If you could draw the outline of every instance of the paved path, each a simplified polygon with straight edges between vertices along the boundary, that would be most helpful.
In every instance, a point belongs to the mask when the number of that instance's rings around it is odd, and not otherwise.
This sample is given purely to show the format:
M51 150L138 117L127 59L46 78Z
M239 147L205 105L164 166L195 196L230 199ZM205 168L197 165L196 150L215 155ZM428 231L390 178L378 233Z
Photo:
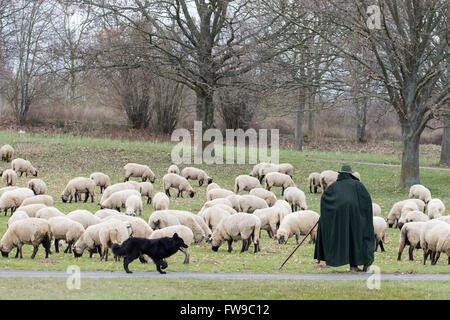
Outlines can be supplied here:
M372 162L357 161L351 160L340 160L332 159L314 158L308 157L305 159L310 160L319 161L334 162L338 162L340 163L345 162L349 162L357 164L368 165L380 166L391 167L401 167L401 165L399 164L391 164ZM421 166L418 168L423 169L437 170L446 171L450 171L450 168L433 167L425 166Z
M144 277L165 278L183 278L206 279L225 279L236 280L257 279L280 280L284 279L315 280L365 280L373 274L369 273L333 273L321 274L299 273L294 274L290 273L223 273L179 272L169 272L165 275L161 275L156 272L135 272L131 274L126 274L125 272L113 271L81 271L81 278L140 278ZM65 271L44 271L22 270L0 270L0 277L17 278L29 277L34 278L46 278L51 277L66 278L69 274ZM381 274L381 280L450 280L450 273L448 274Z

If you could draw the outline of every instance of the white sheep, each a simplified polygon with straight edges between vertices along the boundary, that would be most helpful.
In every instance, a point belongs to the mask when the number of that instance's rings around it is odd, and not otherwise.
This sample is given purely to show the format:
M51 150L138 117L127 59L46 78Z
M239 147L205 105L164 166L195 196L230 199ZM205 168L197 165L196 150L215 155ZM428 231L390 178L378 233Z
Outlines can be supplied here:
M35 215L36 218L40 218L43 219L48 220L53 217L64 216L66 216L61 211L54 207L46 207L37 211Z
M207 226L214 232L221 220L226 217L230 216L230 213L226 210L216 205L205 209L202 216Z
M154 188L152 183L150 182L142 182L138 184L138 190L141 194L141 196L145 197L146 195L147 199L147 204L150 205L152 201L153 193Z
M11 145L7 144L5 145L4 145L0 148L0 152L2 161L10 162L14 154L14 149Z
M276 167L277 172L282 173L288 175L292 178L293 176L294 171L294 167L291 164L287 163L281 163L283 164L278 164Z
M373 217L374 216L381 216L381 207L377 204L372 202Z
M10 191L16 189L18 189L18 187L16 186L8 186L10 187L6 187L0 188L0 198L5 192Z
M7 169L3 171L2 175L2 179L3 183L7 186L16 186L18 178L18 177L15 171L11 169Z
M430 218L425 214L420 211L416 210L418 211L414 211L408 212L405 216L405 223L416 222L426 222L430 220Z
M411 202L415 202L418 207L420 211L424 212L425 207L425 203L422 200L418 199L406 199L408 200L404 200L396 202L392 207L389 213L388 212L387 221L390 229L394 224L396 221L396 225L395 228L399 227L398 226L398 220L400 219L402 212L403 206L407 203Z
M101 210L106 208L110 209L114 209L120 212L120 209L125 207L126 202L129 197L133 195L138 196L140 199L141 195L137 190L131 189L127 189L125 190L117 191L110 195L107 199L100 203Z
M268 173L274 172L278 172L277 169L277 165L272 163L261 163L258 167L257 175L255 176L259 179L260 183Z
M254 212L255 210L260 209L267 208L268 206L265 200L262 199L256 196L250 195L241 195L243 196L239 196L239 207L241 211L241 212L250 213Z
M7 223L7 228L8 228L15 222L21 220L30 218L26 212L25 211L17 210L16 211L9 219Z
M250 190L249 194L252 195L253 195L265 200L268 205L268 206L272 206L276 203L277 199L276 195L274 193L263 188L257 188Z
M24 205L23 202L21 206L17 208L16 212L20 210L26 212L29 217L35 217L37 212L41 209L48 207L46 205L41 203L37 204L34 204Z
M180 171L177 165L174 164L172 165L168 168L168 172L167 173L181 174L180 173Z
M144 183L147 179L151 182L154 183L155 179L155 176L152 170L146 165L139 164L135 163L128 163L123 167L125 171L125 177L124 182L128 181L130 177L134 177L141 178Z
M68 245L64 252L65 253L72 253L72 246L83 234L85 230L82 224L71 219L65 216L56 216L48 219L51 229L52 234L55 240L54 239L55 252L58 253L59 251L59 241L64 240Z
M183 197L183 192L187 192L192 199L195 195L195 191L189 183L187 179L183 177L176 174L171 173L167 173L163 178L163 187L167 196L171 198L170 192L170 188L173 188L178 189L178 197Z
M401 210L401 214L399 219L398 220L397 225L400 230L402 226L403 226L406 220L406 215L410 212L414 211L418 211L418 207L416 203L412 201L406 201Z
M435 219L441 217L445 212L445 206L443 202L440 199L436 198L432 198L428 203L427 208L427 212L430 219Z
M241 196L239 195L234 194L234 195L227 196L225 199L226 200L230 203L232 208L238 212L242 212L242 211L240 207L239 200ZM216 199L212 201L216 201L221 199Z
M30 174L37 177L38 173L38 172L36 168L32 166L31 162L27 160L25 160L21 158L16 158L11 162L11 166L13 170L17 173L20 173L20 176L22 176L24 172L25 172L27 177L29 173Z
M233 214L237 213L237 211L230 206L227 206L229 205L219 203L208 207L207 208L203 207L202 208L197 215L198 216L202 217L204 220L204 216L207 209L215 207L216 208L218 208L227 211L230 215Z
M8 191L6 191L0 198L0 212L4 211L6 217L7 211L9 208L11 211L11 216L15 210L19 207L20 207L22 203L26 198L34 196L34 195L33 191L27 188L19 188Z
M27 218L29 219L24 219L14 222L8 229L0 240L0 251L4 257L7 257L9 253L15 247L17 248L16 259L19 254L22 260L22 246L25 244L31 244L34 248L31 258L33 260L37 253L39 245L42 244L46 252L46 259L51 253L51 248L50 250L52 236L50 224L46 220L35 218Z
M214 189L219 188L221 188L218 184L213 182L214 183L209 184L206 189L206 195L210 190Z
M124 222L128 222L130 224L132 231L132 235L130 235L134 237L145 238L149 238L151 235L153 231L149 225L142 218L124 215L118 214L119 215L114 215L107 217L102 220L102 222L105 221L112 219L117 219Z
M409 198L416 198L420 199L426 203L424 204L428 204L428 202L432 199L430 190L424 186L420 184L417 184L410 187L409 196Z
M315 243L317 228L316 224L320 216L315 212L311 210L307 210L305 211L299 211L293 212L284 217L280 224L275 238L278 240L279 244L285 244L292 235L295 235L297 244L298 244L299 236L302 235L307 235L310 230L314 227L314 229L310 235L310 243Z
M283 211L283 216L285 216L291 213L292 213L292 209L289 203L285 200L279 199L281 200L277 200L274 206L279 206Z
M218 188L214 188L216 189L213 189L208 192L206 197L207 201L210 201L219 198L225 198L230 195L232 195L235 193L231 191L226 189Z
M100 187L100 193L102 194L104 189L105 189L111 185L111 181L109 176L101 172L95 172L90 175L90 179L94 181L96 185Z
M189 264L190 253L189 252L189 247L193 241L194 235L191 229L183 225L175 225L156 230L154 231L148 239L158 239L164 237L173 237L173 234L177 233L183 240L188 247L183 253L185 254L185 259L183 263L185 264Z
M285 189L284 194L284 198L287 202L291 204L292 211L297 211L298 209L303 210L307 210L308 208L306 202L306 197L304 192L298 188L296 187L289 187Z
M181 170L181 176L182 176L188 180L190 179L194 180L198 180L199 186L202 186L204 182L207 182L207 184L211 184L213 180L204 170L192 167L185 167L185 168Z
M254 253L260 251L259 238L261 223L260 219L256 216L251 214L239 212L233 215L231 215L222 219L212 235L212 239L211 243L213 251L218 251L221 244L226 240L228 244L228 252L232 252L232 245L233 241L240 240L243 242L241 252L247 251L252 241L254 244Z
M450 265L450 225L447 224L447 226L441 226L434 228L434 232L438 234L438 240L436 246L435 253L434 264L436 264L439 258L441 253L443 252L447 255L448 259L448 260L447 264Z
M54 201L52 197L48 195L36 195L38 196L33 196L25 199L22 203L22 206L33 204L43 204L47 206L52 206L54 205Z
M320 182L322 190L322 194L324 192L327 187L336 181L338 176L338 172L331 170L326 170L320 173Z
M163 192L159 192L154 196L153 203L154 210L168 210L169 208L170 200L168 196L164 193Z
M101 219L98 217L92 214L90 211L86 210L75 210L65 215L69 218L82 224L85 229L86 229L90 226L101 223Z
M270 191L270 189L274 186L278 187L282 187L282 195L284 194L284 190L289 187L294 187L296 186L294 182L290 176L277 172L271 172L266 175L265 185L266 189Z
M171 214L177 218L180 224L184 225L188 227L193 231L195 243L199 243L204 239L208 240L209 242L208 236L205 232L201 225L198 222L193 213L187 211L179 210L166 210L167 213Z
M33 191L35 195L45 195L47 192L47 187L44 181L40 179L31 179L28 183L28 188L32 190Z
M119 191L131 189L132 190L140 191L140 187L139 183L133 181L129 181L127 182L117 183L108 187L105 189L101 198L100 203L101 203L107 199L112 193Z
M181 224L177 217L169 213L168 210L162 210L160 211L155 211L150 215L148 223L150 227L154 230L156 230L175 225L179 225Z
M199 215L188 212L195 220L200 227L202 228L204 235L205 240L208 244L211 241L212 233L211 229L207 225L203 217L199 216Z
M426 259L427 255L431 255L431 264L434 265L436 264L440 256L440 252L445 252L449 258L448 257L448 262L450 265L450 225L444 222L440 221L432 227L428 229L426 224L423 228L421 235L421 243L424 253L424 264L426 264ZM439 221L434 219L430 221ZM424 235L422 238L422 233Z
M122 215L117 210L109 209L101 209L97 211L95 211L97 212L93 215L101 219L103 219L110 216L115 215Z
M373 219L374 232L375 240L375 251L377 251L379 245L380 246L381 252L385 252L383 244L385 243L385 239L387 227L386 221L381 217L378 216L374 216Z
M274 238L276 234L281 222L285 216L285 214L283 206L275 205L274 206L262 209L258 209L253 212L254 215L259 217L261 221L261 230L266 230L270 238Z
M249 175L239 175L239 176L235 178L234 191L235 194L239 194L242 191L249 191L255 188L261 188L261 186L260 181L256 178Z
M94 202L95 190L96 185L94 181L88 178L82 177L78 177L70 180L61 194L61 198L64 203L68 202L71 203L73 198L78 203L78 197L81 201L81 193L86 195L84 202L87 202L89 195L91 198L91 202Z
M421 231L420 236L420 244L422 248L423 252L423 263L425 266L428 255L430 256L432 261L434 260L434 253L436 248L438 236L437 232L433 232L433 229L441 225L448 225L447 223L441 220L437 219L433 219L426 222Z
M308 182L310 193L313 193L313 187L314 189L314 193L317 193L317 189L321 187L320 178L320 173L316 172L312 172L308 177Z
M233 208L232 202L228 198L220 198L205 202L205 203L203 206L205 209L210 207L216 205L220 204L228 206L231 208Z
M132 195L127 198L125 203L126 215L135 216L137 215L142 216L143 206L142 200L140 196L134 195Z
M422 229L426 224L426 222L411 222L403 225L401 229L400 238L400 243L398 252L398 256L397 260L401 262L401 256L405 246L409 244L409 261L414 261L413 254L414 249L418 249L421 248L420 243L420 236Z

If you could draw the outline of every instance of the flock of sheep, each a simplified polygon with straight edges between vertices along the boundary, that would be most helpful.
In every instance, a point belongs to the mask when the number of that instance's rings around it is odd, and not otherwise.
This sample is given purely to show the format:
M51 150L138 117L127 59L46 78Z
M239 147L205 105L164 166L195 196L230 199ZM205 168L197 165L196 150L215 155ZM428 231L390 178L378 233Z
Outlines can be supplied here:
M259 241L261 230L266 230L270 238L283 245L294 235L298 244L300 236L308 234L320 217L318 213L308 209L304 192L298 188L292 179L294 167L288 163L280 164L258 163L249 174L236 177L233 191L222 188L203 170L189 166L180 171L176 165L171 165L162 179L163 192L154 192L155 175L148 166L129 162L124 168L125 174L124 182L112 184L107 174L94 172L89 178L78 177L69 181L60 196L63 202L81 201L84 193L84 202L94 202L95 188L100 186L100 209L94 214L86 210L76 210L66 214L55 208L53 198L48 195L45 182L37 178L30 179L27 189L17 187L18 174L38 176L38 172L29 161L18 158L13 160L14 149L9 145L4 145L0 150L2 161L11 162L11 169L0 170L3 182L6 186L0 189L0 212L11 212L7 230L0 240L0 251L5 257L16 247L16 257L22 258L22 245L27 244L34 246L33 259L40 244L45 248L47 259L53 240L56 253L66 243L65 253L73 253L75 257L80 257L86 249L90 254L99 253L101 258L107 260L109 248L115 243L120 244L130 237L156 238L173 236L176 232L187 245L204 241L210 243L213 251L217 251L222 244L226 242L231 253L233 241L242 240L242 252L247 251L253 242L255 253L261 250ZM432 198L429 190L420 184L410 188L409 199L395 203L388 215L387 222L381 216L381 207L373 202L374 228L377 250L379 245L382 251L388 225L400 228L400 245L398 255L399 261L405 245L410 245L409 259L413 261L413 249L423 248L424 264L428 256L435 265L442 251L448 255L450 265L450 216L444 216L445 207L441 200ZM197 214L187 211L170 209L170 189L176 189L178 197L194 197L195 192L188 180L197 180L200 187L206 182L206 202ZM337 180L338 172L327 170L320 173L312 173L308 179L310 192L317 193L318 187L323 190ZM142 197L147 197L146 203L155 209L147 222L141 218L143 209ZM276 195L270 190L275 187L281 188L283 199L277 199ZM316 227L311 234L311 243L315 242ZM189 263L189 250L185 250L185 263ZM142 182L130 181L131 177L140 178ZM354 175L360 178L359 172ZM123 207L126 213L120 212Z

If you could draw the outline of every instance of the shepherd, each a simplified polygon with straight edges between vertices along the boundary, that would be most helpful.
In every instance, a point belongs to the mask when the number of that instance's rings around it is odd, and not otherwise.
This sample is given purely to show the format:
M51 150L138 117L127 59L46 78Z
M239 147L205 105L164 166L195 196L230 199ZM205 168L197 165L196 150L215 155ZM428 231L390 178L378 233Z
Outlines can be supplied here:
M364 273L373 262L374 258L375 242L373 222L372 203L370 195L363 184L353 174L354 172L350 165L344 164L339 172L337 180L324 190L321 200L320 210L321 214L318 226L317 237L315 247L314 258L318 260L319 267L321 261L325 261L327 266L336 267L349 264L351 272L361 272L357 265L362 265Z

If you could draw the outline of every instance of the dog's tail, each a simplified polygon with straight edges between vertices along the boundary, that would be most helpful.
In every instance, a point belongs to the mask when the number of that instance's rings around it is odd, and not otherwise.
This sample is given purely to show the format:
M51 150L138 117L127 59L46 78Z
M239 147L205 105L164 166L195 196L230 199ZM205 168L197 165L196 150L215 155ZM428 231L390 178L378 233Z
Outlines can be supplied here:
M111 247L112 251L115 256L125 256L126 254L126 250L124 244L120 245L116 243L113 243Z

